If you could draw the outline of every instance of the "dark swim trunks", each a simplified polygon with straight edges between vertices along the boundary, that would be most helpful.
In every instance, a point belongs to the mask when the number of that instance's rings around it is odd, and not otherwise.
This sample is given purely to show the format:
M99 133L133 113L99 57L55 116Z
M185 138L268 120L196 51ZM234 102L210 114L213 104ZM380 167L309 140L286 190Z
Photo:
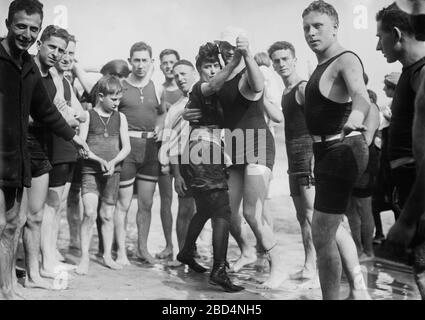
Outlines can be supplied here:
M313 147L315 159L315 166L314 171L316 192L315 203L315 209L325 213L336 214L344 214L346 211L350 197L351 197L353 188L365 170L367 166L369 154L367 144L363 135L356 135L358 136L348 137L341 142L337 140L327 142L315 143Z

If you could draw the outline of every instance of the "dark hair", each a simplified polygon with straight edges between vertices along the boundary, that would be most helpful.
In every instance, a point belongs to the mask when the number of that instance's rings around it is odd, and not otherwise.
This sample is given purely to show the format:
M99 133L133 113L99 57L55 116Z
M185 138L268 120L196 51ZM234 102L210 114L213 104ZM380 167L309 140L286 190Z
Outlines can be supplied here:
M373 102L375 104L377 104L377 94L373 91L369 89L367 91L369 95L369 97L372 103Z
M96 94L102 93L104 95L114 94L118 93L122 91L122 86L119 78L113 75L105 75L98 81L97 85L97 89Z
M70 34L69 35L69 42L77 43L76 38L74 35Z
M334 19L335 23L339 26L339 19L338 14L335 8L330 4L322 0L318 0L311 3L310 4L303 12L302 16L304 19L304 17L312 12L318 12L322 14L325 14Z
M220 62L219 56L220 52L218 46L213 43L209 42L204 45L200 46L197 57L196 58L196 68L199 72L203 63L211 63Z
M113 75L122 78L126 78L130 74L130 70L126 61L117 59L118 60L114 60L110 61L104 65L100 71L101 74L105 76L106 75Z
M43 42L51 38L52 37L56 37L62 39L68 44L70 40L70 36L68 32L64 29L54 25L48 25L44 30L40 38L40 41Z
M176 50L172 49L166 49L162 51L159 56L161 61L163 57L167 55L175 55L176 59L179 60L180 60L180 56L178 52Z
M24 11L29 15L35 14L39 14L42 21L44 16L43 11L43 4L41 3L37 0L16 0L12 1L9 7L8 18L7 23L9 26L14 17L15 13L19 12L20 11Z
M173 69L174 70L177 66L181 65L185 65L191 67L193 69L195 69L194 65L189 61L184 59L182 59L178 61L174 64Z
M144 42L138 42L134 44L133 44L130 50L130 57L131 59L134 53L135 52L144 51L148 51L149 54L152 59L152 50L151 46L148 45Z
M379 11L376 16L376 21L380 21L382 29L387 32L391 32L394 27L396 27L402 31L403 31L410 35L414 35L414 31L410 21L410 16L399 8L395 3L394 3L389 6Z
M269 57L271 58L273 53L276 51L281 50L290 50L294 58L295 56L296 58L296 52L294 46L290 43L286 41L278 41L271 45L269 49L268 50Z

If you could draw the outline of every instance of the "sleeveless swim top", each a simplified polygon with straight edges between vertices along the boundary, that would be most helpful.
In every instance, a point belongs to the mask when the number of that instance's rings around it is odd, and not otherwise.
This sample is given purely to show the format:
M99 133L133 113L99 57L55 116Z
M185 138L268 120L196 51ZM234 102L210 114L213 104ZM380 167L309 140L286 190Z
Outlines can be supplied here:
M362 63L359 57L354 53L350 51L345 51L330 59L325 63L318 65L307 84L305 92L305 114L307 127L310 133L310 134L323 136L328 135L335 135L340 133L350 114L352 110L352 102L342 103L335 102L324 96L322 94L319 87L320 81L324 73L333 62L343 55L349 53L354 54L360 61Z

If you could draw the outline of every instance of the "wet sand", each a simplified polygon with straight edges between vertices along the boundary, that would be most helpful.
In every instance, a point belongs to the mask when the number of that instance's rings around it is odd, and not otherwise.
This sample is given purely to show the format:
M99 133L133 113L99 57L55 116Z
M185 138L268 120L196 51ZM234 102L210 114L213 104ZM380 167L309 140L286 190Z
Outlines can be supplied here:
M153 266L138 261L134 256L129 258L132 264L119 271L110 270L103 265L101 259L95 256L97 249L97 237L95 234L92 244L92 258L88 276L79 276L70 272L70 279L66 280L67 274L63 275L68 284L68 289L59 291L50 291L34 289L24 291L26 299L45 300L139 300L234 300L321 300L320 288L311 289L302 287L300 281L287 281L277 290L260 290L255 287L268 276L255 263L230 276L247 289L240 293L230 294L208 284L209 272L200 275L190 271L185 267L169 268L166 260ZM287 167L282 128L277 129L277 155L270 195L271 199L267 200L266 206L274 218L274 228L288 272L293 273L300 270L304 262L304 255L299 226L289 193L289 189L286 171ZM414 283L410 268L402 264L378 258L374 261L362 264L366 282L373 300L419 300L420 296ZM159 194L157 190L152 211L152 222L148 246L152 254L160 252L165 246L159 214ZM200 261L210 269L212 265L211 240L210 228L207 228L198 243L198 250L201 255ZM59 248L70 264L77 264L80 258L68 252L68 242L69 236L66 218L62 217L59 239ZM135 215L137 208L136 200L133 200L129 216L128 245L134 249L137 232L135 222ZM228 259L232 261L238 258L239 250L234 239L230 238ZM381 213L385 233L394 221L391 212ZM342 297L348 296L348 286L343 278ZM177 239L173 231L174 256L177 252ZM176 196L173 202L174 224L176 215ZM254 246L256 240L251 232L250 238ZM56 284L62 285L59 279Z

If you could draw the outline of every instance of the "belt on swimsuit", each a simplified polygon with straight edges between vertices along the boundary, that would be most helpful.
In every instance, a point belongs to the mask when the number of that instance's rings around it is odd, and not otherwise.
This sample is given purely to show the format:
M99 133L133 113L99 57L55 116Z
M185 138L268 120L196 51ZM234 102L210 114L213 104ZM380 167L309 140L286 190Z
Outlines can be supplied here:
M394 169L399 167L403 165L415 163L415 159L412 157L405 157L390 161L390 165L391 169Z
M155 134L155 132L153 131L149 132L141 131L129 131L129 135L130 137L139 138L150 139L154 138Z
M341 134L336 134L338 135L326 135L320 136L316 135L312 135L312 138L315 143L325 142L337 140L341 138ZM352 132L345 137L351 137L361 135L361 132L355 131Z

